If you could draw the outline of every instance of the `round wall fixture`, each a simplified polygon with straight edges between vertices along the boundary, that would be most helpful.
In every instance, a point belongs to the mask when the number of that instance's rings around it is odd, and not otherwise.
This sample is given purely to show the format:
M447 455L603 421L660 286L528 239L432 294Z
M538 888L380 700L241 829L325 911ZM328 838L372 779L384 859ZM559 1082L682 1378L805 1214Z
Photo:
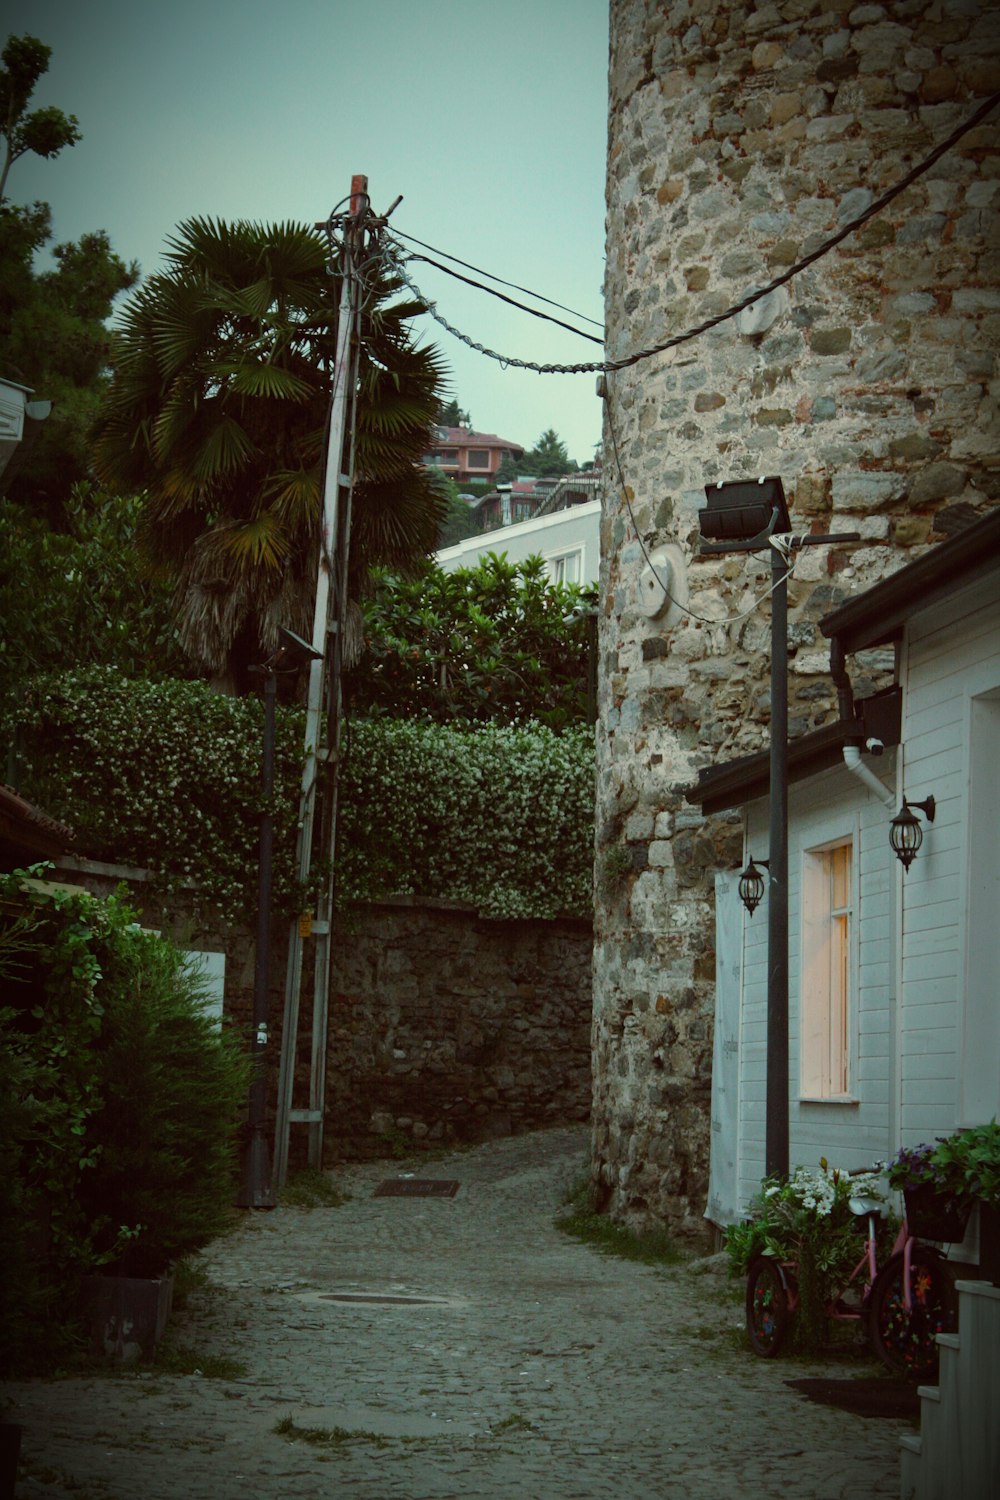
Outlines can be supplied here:
M790 298L787 288L782 286L764 294L737 315L737 328L740 335L745 337L758 336L768 331L776 321L790 306ZM745 295L756 289L750 287Z
M640 575L638 587L638 605L643 614L668 629L673 628L684 618L688 601L687 571L683 551L675 543L656 548L648 557L647 565Z

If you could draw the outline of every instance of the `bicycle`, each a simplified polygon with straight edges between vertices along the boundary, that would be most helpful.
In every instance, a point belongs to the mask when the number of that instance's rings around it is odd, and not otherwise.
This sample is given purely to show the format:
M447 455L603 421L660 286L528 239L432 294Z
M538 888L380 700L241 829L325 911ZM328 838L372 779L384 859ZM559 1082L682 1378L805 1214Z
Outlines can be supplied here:
M868 1218L865 1251L836 1294L825 1302L826 1314L836 1321L862 1321L868 1343L876 1357L891 1371L920 1378L932 1375L938 1358L936 1334L954 1330L957 1322L950 1282L940 1252L911 1236L905 1216L896 1237L892 1252L881 1269L877 1262L877 1221L882 1204L875 1199L851 1199L851 1212ZM753 1352L764 1359L777 1356L786 1341L798 1304L798 1264L758 1253L749 1263L745 1306L748 1337ZM855 1302L844 1300L853 1292Z

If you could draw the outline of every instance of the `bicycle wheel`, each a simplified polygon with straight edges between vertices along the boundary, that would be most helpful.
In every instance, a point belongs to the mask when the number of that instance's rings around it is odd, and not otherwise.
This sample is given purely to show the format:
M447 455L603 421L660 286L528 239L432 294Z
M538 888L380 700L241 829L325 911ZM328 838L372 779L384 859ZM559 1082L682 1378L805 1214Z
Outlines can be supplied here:
M749 1340L753 1352L761 1358L770 1358L776 1356L785 1342L790 1322L788 1298L782 1272L773 1259L763 1256L756 1256L749 1265L746 1294L746 1323Z
M936 1334L955 1330L957 1320L949 1281L936 1252L922 1247L914 1247L911 1257L911 1306L907 1308L904 1295L904 1258L902 1252L895 1254L880 1271L873 1285L868 1309L868 1338L874 1353L893 1372L924 1378L935 1373L938 1360Z

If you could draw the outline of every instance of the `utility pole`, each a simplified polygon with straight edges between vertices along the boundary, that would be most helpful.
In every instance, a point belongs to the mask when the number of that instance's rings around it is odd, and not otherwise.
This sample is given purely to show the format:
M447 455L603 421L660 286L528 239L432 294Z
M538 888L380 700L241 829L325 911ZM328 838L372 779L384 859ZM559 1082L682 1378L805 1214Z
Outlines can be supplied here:
M339 230L341 283L312 641L319 658L311 662L307 701L304 762L301 786L298 843L298 878L304 887L312 871L318 781L321 765L329 769L320 826L325 845L320 854L330 862L329 875L316 903L316 914L306 913L290 926L274 1154L274 1182L279 1188L286 1179L290 1123L307 1123L309 1130L309 1164L319 1168L322 1160L331 930L333 914L337 789L341 708L342 637L345 615L350 536L361 297L357 268L370 216L367 176L352 176L348 211L317 227L328 232L332 259L334 233ZM315 940L309 1101L308 1108L292 1108L304 950L307 936Z

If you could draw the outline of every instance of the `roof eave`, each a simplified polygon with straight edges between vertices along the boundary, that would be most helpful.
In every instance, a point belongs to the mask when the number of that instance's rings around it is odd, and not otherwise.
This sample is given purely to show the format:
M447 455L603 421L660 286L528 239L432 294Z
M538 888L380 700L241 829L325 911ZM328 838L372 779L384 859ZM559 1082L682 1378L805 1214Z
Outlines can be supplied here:
M996 508L952 537L934 547L923 556L820 619L821 632L829 638L837 638L846 654L888 642L899 635L905 622L916 613L930 607L1000 567L1000 508Z

